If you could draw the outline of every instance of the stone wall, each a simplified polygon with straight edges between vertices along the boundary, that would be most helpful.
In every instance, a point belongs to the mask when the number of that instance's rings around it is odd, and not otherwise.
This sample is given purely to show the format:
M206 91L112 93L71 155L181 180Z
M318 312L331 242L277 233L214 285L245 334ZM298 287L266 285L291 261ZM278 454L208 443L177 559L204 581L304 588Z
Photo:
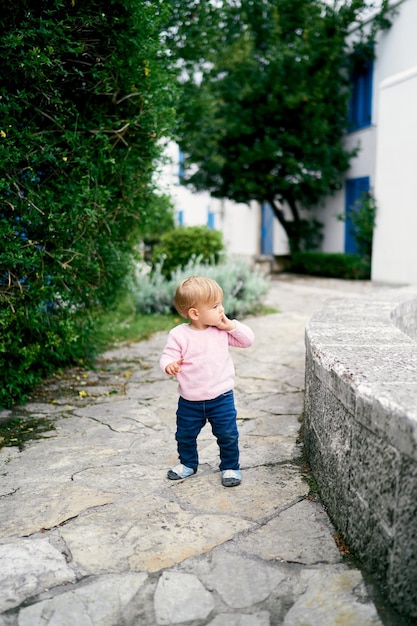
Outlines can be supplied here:
M417 289L387 289L369 299L337 300L313 315L306 328L305 446L307 455L321 492L322 499L334 524L362 562L386 587L390 600L397 609L417 618Z

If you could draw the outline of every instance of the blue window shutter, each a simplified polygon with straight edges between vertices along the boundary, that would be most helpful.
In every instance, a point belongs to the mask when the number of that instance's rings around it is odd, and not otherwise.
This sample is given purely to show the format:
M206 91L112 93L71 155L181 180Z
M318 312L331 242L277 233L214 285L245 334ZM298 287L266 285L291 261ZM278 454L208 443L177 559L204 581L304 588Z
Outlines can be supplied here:
M207 220L207 225L210 229L214 230L215 226L215 214L208 209Z
M352 91L349 105L348 130L353 131L370 126L372 122L372 102L373 80L373 60L368 60L358 69L353 72L351 77L352 87Z
M183 226L184 222L184 211L182 210L178 210L177 212L178 226Z
M270 205L266 203L263 203L261 209L261 254L268 255L273 254L273 232L274 214Z
M345 253L357 253L357 248L355 239L353 233L353 225L350 216L351 210L355 203L360 197L362 193L370 191L370 180L368 176L346 180L345 211Z

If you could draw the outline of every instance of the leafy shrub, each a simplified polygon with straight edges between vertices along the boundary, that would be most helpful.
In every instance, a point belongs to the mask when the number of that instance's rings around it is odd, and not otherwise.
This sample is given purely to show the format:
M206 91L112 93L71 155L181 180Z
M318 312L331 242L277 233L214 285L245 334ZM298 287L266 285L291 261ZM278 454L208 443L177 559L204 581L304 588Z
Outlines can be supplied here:
M158 265L160 272L168 279L177 268L184 268L193 256L198 255L202 261L208 261L212 263L218 263L224 250L222 235L220 231L212 230L205 226L191 226L178 228L163 234L158 245L155 247L152 258L153 262Z
M349 217L350 223L350 233L355 241L357 253L367 259L371 259L372 251L373 234L376 223L377 206L375 197L372 192L363 192L355 202L348 210L348 212L338 216L338 219L346 222Z
M0 62L2 69L0 92L0 305L0 406L10 406L52 368L84 355L90 335L89 310L95 307L109 305L123 285L132 263L132 255L141 234L155 231L153 214L155 163L162 151L160 137L167 133L173 119L174 79L170 77L158 34L165 8L156 3L116 0L103 4L93 0L78 2L19 0L2 13L0 37ZM165 214L166 202L157 199L159 215ZM159 216L158 229L163 228L164 220Z
M312 251L292 253L291 262L290 271L295 273L326 277L359 280L369 280L371 267L369 261L358 254L327 253Z
M157 265L153 272L139 271L137 275L135 294L137 310L146 313L152 313L167 314L174 311L173 302L175 291L179 283L187 277L193 275L203 275L218 281L224 292L223 304L228 317L241 317L255 312L262 302L262 297L267 293L269 286L269 281L260 270L251 269L246 263L236 260L230 260L214 265L203 261L200 257L191 259L185 267L175 270L169 280L161 273L161 265Z
M32 310L26 316L20 309L16 314L14 320L10 320L6 310L0 313L0 329L5 328L7 333L0 333L0 365L1 373L0 406L11 406L15 400L23 401L27 393L45 376L51 373L64 363L84 359L88 359L91 354L91 348L86 341L86 330L90 325L90 317L86 311L81 312L77 315L70 311L62 311L60 315L51 316L48 312L40 310L36 311Z

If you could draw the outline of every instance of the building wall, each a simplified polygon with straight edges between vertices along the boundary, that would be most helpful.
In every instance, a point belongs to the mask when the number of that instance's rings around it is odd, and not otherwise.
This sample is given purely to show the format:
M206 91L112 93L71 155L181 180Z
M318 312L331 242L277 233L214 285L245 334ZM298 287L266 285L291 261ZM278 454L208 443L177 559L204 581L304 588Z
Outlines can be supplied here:
M374 236L373 248L372 279L397 283L417 283L417 176L417 64L414 68L396 75L382 82L380 86L378 122L378 142L376 154L376 169L375 186L378 204L377 225Z
M415 241L417 233L417 182L415 174L417 170L417 121L416 117L417 103L417 41L415 28L417 23L417 0L405 0L397 6L398 13L390 30L382 34L377 50L377 61L375 69L375 118L377 126L377 139L375 155L375 193L378 209L373 246L372 279L396 283L417 283L417 247Z

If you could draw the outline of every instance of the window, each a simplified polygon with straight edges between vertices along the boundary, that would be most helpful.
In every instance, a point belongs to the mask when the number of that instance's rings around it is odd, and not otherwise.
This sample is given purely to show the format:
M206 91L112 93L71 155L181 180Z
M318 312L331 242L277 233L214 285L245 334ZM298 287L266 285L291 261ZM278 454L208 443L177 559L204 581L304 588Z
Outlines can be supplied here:
M261 254L268 255L273 254L273 236L274 214L272 209L269 204L263 203L261 209Z
M352 90L349 107L348 130L351 132L371 125L372 119L372 98L373 76L373 60L357 60L351 74Z

